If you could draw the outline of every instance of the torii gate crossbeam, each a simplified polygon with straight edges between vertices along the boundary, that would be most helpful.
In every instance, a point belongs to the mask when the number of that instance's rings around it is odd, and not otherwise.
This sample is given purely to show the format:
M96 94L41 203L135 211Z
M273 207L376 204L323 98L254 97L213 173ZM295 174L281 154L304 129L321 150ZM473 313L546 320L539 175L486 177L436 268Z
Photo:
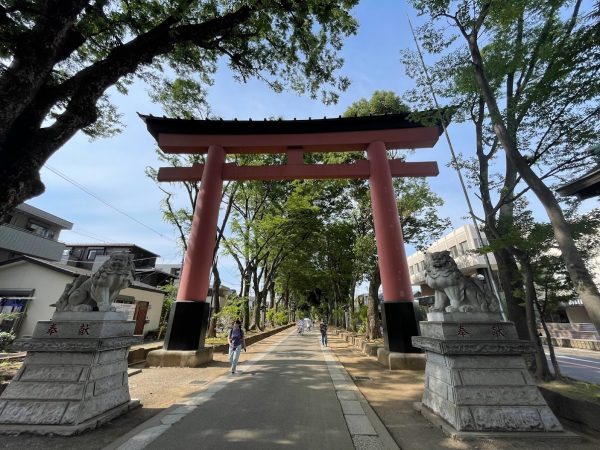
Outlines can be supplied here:
M382 307L385 343L387 350L404 353L419 352L412 346L411 337L419 333L414 313L412 292L392 177L415 177L434 176L438 174L437 162L408 163L401 160L388 160L387 148L416 148L433 146L442 132L439 126L426 126L410 122L405 114L393 114L383 116L297 121L225 121L168 119L142 116L159 145L166 153L207 153L206 164L189 167L166 167L159 170L158 181L201 181L178 294L170 319L165 344L166 350L195 350L203 347L209 309L206 304L223 180L269 180L359 178L369 180L384 302ZM366 150L367 159L350 164L303 164L303 153L309 151L352 151ZM227 153L287 153L287 164L266 166L241 166L225 162Z

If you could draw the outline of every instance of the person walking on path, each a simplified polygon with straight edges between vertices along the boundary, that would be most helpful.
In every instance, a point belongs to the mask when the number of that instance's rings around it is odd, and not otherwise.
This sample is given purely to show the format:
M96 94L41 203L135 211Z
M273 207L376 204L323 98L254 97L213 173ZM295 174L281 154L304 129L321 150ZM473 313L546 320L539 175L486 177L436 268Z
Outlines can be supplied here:
M327 325L326 323L322 318L319 327L321 335L321 342L323 346L327 346Z
M311 332L312 322L310 318L309 318L305 318L304 320L307 331Z
M245 341L244 334L243 330L241 326L241 320L238 318L232 325L232 327L229 332L228 340L229 344L229 360L231 364L231 373L235 374L239 358L242 348L246 351Z

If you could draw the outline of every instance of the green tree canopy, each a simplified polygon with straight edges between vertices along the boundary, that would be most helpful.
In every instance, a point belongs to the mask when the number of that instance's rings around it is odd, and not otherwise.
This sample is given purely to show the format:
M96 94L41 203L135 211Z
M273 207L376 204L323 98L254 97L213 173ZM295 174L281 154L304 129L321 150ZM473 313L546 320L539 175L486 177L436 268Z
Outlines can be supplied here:
M80 129L92 136L105 136L115 132L118 113L105 93L113 85L122 93L136 77L151 85L154 98L165 103L165 109L171 113L192 110L206 111L203 95L216 70L219 59L225 58L238 80L258 77L276 91L288 88L331 102L337 100L337 92L348 87L348 80L337 73L344 62L338 55L345 37L354 33L357 26L349 11L358 0L288 0L279 2L260 0L210 0L159 2L144 0L121 2L64 0L28 1L1 0L0 5L0 207L0 216L21 202L44 191L38 172L44 162Z

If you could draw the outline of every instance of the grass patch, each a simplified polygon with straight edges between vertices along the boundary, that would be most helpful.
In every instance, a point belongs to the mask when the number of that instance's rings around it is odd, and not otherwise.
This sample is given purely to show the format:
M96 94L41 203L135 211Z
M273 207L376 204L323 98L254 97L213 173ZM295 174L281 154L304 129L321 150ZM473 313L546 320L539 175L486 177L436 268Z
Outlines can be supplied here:
M223 334L223 335L212 338L207 337L205 340L205 345L210 346L217 346L227 344L227 334Z
M542 387L559 393L565 396L579 400L590 401L597 403L600 403L600 386L592 383L588 383L581 381L577 381L570 379L563 380L556 380L538 384Z

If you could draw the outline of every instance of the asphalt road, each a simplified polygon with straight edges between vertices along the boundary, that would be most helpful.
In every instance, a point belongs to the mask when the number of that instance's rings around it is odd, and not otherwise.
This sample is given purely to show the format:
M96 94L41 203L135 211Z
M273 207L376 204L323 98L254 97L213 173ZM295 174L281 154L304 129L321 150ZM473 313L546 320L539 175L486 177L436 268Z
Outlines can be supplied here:
M583 381L600 384L600 352L566 348L555 347L555 351L562 375L578 380ZM545 347L548 360L550 365L550 369L552 369L547 347Z
M261 449L265 448L346 450L355 448L344 418L316 333L299 336L294 333L286 337L274 349L246 371L243 364L238 367L239 373L227 376L238 378L219 390L200 408L195 409L144 448L151 450L180 449ZM244 360L243 352L240 361Z

